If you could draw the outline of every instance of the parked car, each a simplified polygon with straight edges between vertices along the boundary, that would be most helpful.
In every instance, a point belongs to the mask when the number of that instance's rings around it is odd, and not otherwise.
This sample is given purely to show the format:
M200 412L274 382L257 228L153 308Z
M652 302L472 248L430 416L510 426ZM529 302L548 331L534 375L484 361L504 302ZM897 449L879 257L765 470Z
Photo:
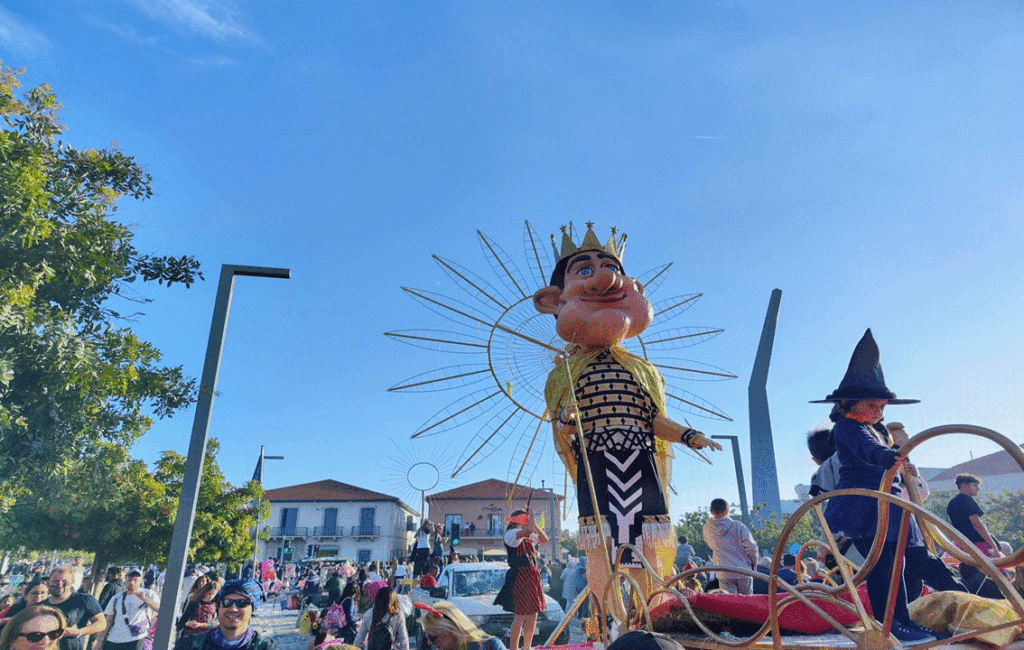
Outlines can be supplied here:
M438 587L426 589L417 586L413 587L411 596L413 601L429 604L445 599L459 609L486 633L500 638L508 645L513 615L494 603L495 597L503 584L508 567L506 562L476 562L451 564L445 567L437 579ZM535 645L541 644L550 636L565 617L563 609L552 597L545 595L546 609L539 613L534 641ZM415 630L421 648L427 647L422 628L418 621L422 611L417 608L413 614L416 624L409 627ZM563 644L568 643L568 629L554 643Z

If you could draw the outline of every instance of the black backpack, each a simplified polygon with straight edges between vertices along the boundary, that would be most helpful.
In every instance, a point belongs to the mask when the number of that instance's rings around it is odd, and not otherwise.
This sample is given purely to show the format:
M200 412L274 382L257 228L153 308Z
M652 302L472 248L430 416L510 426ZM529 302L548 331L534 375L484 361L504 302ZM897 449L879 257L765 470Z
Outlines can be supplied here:
M394 643L394 632L390 622L391 615L388 614L383 617L369 630L365 646L366 650L392 650Z

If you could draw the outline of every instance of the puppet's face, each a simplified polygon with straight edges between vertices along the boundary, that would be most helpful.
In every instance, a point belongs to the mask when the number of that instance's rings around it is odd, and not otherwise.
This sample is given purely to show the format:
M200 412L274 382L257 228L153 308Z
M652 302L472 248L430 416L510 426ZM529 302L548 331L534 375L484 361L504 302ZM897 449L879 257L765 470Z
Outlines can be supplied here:
M587 347L598 347L616 345L626 339L640 334L652 323L653 311L640 283L622 273L619 263L612 257L602 252L588 251L573 256L567 264L564 279L564 289L550 286L540 290L534 296L535 307L543 313L554 313L557 318L557 331L561 339Z

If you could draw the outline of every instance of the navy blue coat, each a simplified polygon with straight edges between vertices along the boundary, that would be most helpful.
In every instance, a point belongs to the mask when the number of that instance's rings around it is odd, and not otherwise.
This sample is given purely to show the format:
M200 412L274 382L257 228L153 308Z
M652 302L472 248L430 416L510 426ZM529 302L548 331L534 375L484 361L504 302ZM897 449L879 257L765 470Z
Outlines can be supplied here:
M895 462L898 455L898 450L880 443L870 426L847 418L842 418L832 426L840 465L840 477L836 489L854 488L879 489L883 475ZM824 514L833 533L853 539L870 539L874 537L877 520L878 500L870 497L849 495L830 498ZM892 542L897 540L902 509L889 504L889 519L886 540ZM909 539L910 545L920 544L920 532L912 518ZM892 493L898 493L894 484Z

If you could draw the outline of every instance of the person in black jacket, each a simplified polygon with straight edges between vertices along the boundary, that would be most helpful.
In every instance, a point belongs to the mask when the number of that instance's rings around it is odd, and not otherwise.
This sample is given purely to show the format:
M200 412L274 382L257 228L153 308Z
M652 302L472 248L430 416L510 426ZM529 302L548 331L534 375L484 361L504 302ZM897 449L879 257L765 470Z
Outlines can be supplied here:
M107 569L106 574L106 582L102 590L98 599L101 609L105 609L108 603L115 595L124 591L125 587L124 583L122 579L123 571L122 567L112 566Z

